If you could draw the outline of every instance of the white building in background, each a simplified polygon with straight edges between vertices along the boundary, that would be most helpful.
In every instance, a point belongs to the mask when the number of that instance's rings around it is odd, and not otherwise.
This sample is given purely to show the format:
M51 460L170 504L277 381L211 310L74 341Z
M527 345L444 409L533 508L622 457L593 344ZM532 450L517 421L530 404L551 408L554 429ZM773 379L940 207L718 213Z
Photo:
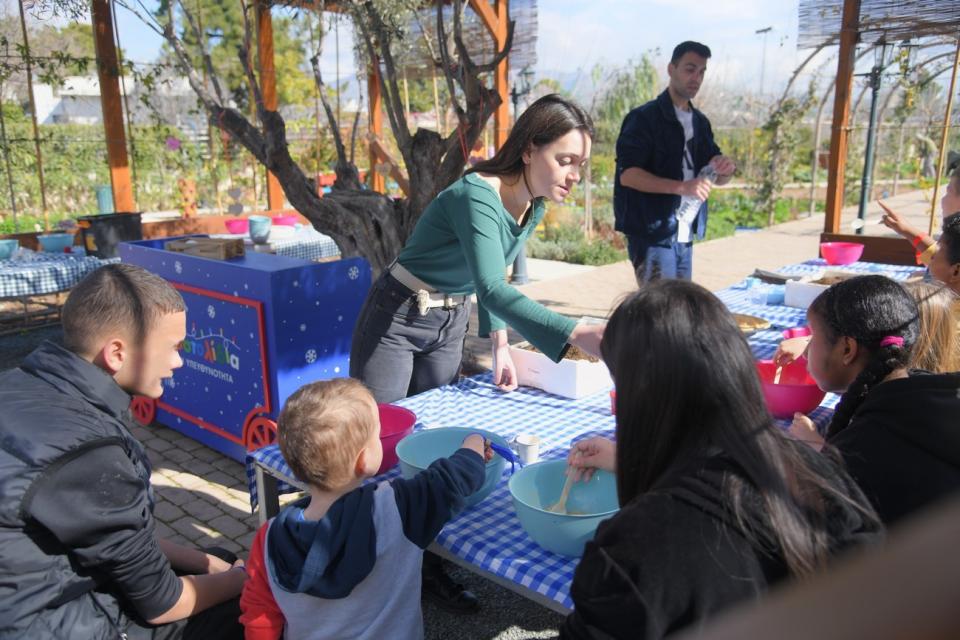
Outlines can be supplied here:
M102 122L102 111L98 76L68 76L59 87L40 83L34 86L34 92L38 122L42 124L98 124ZM171 78L167 81L158 82L150 98L152 109L148 109L141 101L142 92L135 79L126 77L121 85L121 96L125 88L127 93L126 103L132 111L132 122L139 124L151 122L152 110L156 110L161 116L162 120L175 126L198 130L206 127L204 117L198 113L189 113L196 102L196 97L185 78Z

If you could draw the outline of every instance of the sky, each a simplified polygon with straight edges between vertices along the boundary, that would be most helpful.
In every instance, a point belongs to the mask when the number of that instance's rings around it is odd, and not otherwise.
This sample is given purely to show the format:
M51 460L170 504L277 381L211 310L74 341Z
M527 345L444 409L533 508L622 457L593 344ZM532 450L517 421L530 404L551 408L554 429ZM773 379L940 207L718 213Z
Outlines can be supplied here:
M726 0L722 2L697 0L538 0L537 77L575 77L579 70L588 76L593 65L618 66L650 50L659 49L663 57L659 66L665 67L670 51L680 41L688 39L701 41L711 47L714 56L708 69L708 81L734 87L747 87L758 92L762 65L765 94L783 87L790 73L805 54L796 52L797 22L797 0ZM149 30L132 14L118 7L118 21L122 46L131 60L148 61L155 59L161 44L160 37ZM340 76L354 77L350 31L345 21L340 28ZM332 78L337 72L332 41L325 44L322 65L325 77ZM764 61L764 36L755 34L755 30L772 27L766 38L766 53ZM144 1L148 7L155 3Z

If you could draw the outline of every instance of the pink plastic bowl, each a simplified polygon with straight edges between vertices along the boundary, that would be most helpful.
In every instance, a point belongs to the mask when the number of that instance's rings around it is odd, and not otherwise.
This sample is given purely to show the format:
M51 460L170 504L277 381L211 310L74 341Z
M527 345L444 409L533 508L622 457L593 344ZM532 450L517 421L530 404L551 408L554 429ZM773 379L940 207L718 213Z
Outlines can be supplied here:
M381 474L389 470L398 463L398 457L395 450L398 442L408 435L412 433L416 420L416 415L411 411L405 408L389 404L378 404L381 431L380 438L383 450L383 457L381 465L377 473Z
M757 367L768 409L775 418L790 419L795 412L808 413L820 405L826 394L816 384L807 371L805 358L800 358L783 367L779 384L773 383L777 367L771 360L757 361Z
M820 244L821 255L829 265L846 265L858 261L864 250L864 245L859 243L841 242L826 242Z
M294 226L300 222L300 218L296 215L290 214L281 214L272 216L272 220L274 225L288 226Z
M247 218L233 218L225 221L225 225L229 233L236 234L244 234L248 232L249 222Z

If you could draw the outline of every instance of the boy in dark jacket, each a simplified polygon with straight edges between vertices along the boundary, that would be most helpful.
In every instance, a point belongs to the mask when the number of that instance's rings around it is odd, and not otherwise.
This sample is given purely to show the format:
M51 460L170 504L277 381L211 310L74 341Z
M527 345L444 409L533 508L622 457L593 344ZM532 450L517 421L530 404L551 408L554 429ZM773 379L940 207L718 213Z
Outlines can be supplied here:
M309 496L289 506L259 530L252 547L248 567L250 578L240 599L247 640L323 638L421 638L423 634L420 593L422 551L463 505L463 499L479 489L485 477L485 449L482 435L469 435L454 455L436 461L413 479L359 485L376 474L382 460L378 411L371 393L358 381L346 378L307 384L288 399L277 422L281 452L297 478L309 485Z
M241 561L236 564L156 538L149 462L143 449L127 428L131 393L156 398L162 394L161 381L183 364L177 349L185 334L185 306L179 293L164 280L132 265L114 264L93 272L74 288L63 309L64 347L46 342L26 358L21 367L0 374L0 540L0 637L60 640L64 638L231 638L240 635L237 599L245 579Z

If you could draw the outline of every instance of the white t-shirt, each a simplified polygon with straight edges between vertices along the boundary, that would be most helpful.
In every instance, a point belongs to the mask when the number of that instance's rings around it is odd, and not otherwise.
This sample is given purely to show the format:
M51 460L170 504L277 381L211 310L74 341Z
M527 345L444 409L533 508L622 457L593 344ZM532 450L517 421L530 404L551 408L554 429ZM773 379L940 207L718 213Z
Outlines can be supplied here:
M693 116L692 110L683 110L674 105L676 115L684 130L684 148L682 156L682 173L684 182L695 178L694 167L694 160L691 151L692 145L690 144L694 137ZM677 217L677 242L691 242L691 227L696 218L695 214L692 219Z

